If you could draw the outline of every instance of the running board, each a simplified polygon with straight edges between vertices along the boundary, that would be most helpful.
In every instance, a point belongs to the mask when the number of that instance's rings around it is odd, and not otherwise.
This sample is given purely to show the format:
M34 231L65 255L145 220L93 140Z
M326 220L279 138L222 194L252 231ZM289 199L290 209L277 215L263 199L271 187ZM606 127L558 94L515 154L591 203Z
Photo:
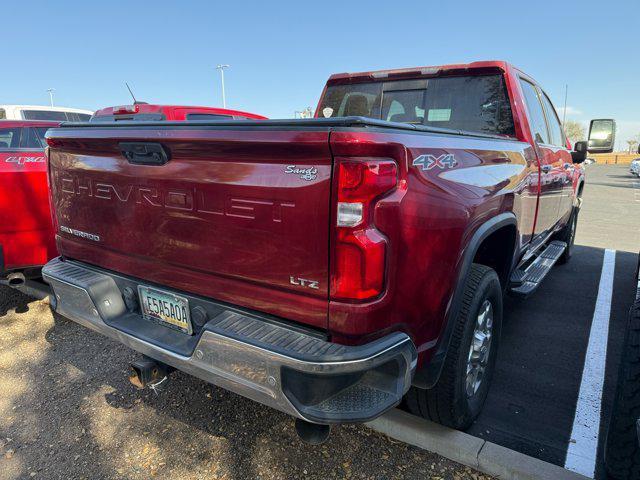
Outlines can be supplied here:
M562 255L567 247L566 242L556 241L552 241L538 256L529 266L524 269L516 269L511 276L509 291L512 295L523 298L526 298L535 292L551 269Z

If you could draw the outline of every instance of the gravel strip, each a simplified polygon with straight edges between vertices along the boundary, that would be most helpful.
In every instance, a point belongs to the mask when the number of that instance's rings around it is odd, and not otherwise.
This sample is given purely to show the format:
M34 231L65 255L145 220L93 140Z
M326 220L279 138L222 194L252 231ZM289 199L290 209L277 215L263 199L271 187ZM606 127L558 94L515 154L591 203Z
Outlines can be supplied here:
M57 315L53 316L46 301L36 301L12 289L0 286L0 458L0 478L9 480L26 478L63 479L146 479L150 478L193 479L321 479L344 478L372 479L417 478L444 479L487 479L491 478L439 456L395 441L361 426L341 426L334 429L328 442L318 448L304 444L297 437L290 417L181 373L174 373L164 392L158 395L148 390L136 390L127 380L129 362L139 357L136 353Z

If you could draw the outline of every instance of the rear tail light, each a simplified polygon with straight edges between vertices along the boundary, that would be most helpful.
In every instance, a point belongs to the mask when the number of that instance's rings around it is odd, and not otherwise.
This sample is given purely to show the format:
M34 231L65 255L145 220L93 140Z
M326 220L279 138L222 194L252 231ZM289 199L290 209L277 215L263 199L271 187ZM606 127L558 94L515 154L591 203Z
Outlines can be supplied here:
M397 185L397 164L390 160L376 160L364 159L360 161L350 160L337 161L337 212L336 219L335 252L331 282L331 298L361 300L375 297L382 293L384 286L387 240L373 225L373 211L378 200Z
M54 201L53 196L53 182L50 157L51 157L51 150L50 146L46 146L44 151L46 160L47 174L47 181L49 204L49 210L51 217L53 228L54 235L58 232L58 224ZM50 138L46 140L49 142Z
M123 106L119 106L113 107L113 113L114 115L125 114L133 114L138 113L139 109L138 105L121 105Z

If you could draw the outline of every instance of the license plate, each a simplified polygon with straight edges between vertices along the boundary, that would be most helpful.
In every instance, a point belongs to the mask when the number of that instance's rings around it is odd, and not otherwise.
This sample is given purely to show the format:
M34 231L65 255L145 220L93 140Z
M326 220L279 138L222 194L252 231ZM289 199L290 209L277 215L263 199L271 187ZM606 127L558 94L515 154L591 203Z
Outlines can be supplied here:
M142 313L144 318L154 321L189 334L193 334L188 301L186 298L164 291L149 287L139 286L138 288Z

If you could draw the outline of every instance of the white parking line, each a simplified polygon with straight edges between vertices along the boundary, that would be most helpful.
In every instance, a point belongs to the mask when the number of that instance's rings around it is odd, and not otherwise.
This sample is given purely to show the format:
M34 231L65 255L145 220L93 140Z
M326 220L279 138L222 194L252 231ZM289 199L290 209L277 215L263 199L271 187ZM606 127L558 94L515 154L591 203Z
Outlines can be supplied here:
M601 416L602 395L605 371L609 325L614 275L616 250L606 249L603 262L596 304L592 322L579 393L570 441L565 462L565 468L589 477L594 478Z

